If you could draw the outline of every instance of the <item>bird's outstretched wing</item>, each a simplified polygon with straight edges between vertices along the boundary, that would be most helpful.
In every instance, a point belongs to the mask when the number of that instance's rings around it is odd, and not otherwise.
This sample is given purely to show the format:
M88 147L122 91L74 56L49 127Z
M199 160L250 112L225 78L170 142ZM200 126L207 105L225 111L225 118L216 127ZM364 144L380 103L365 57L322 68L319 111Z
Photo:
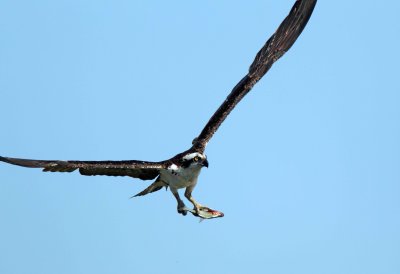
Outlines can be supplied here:
M32 168L43 168L43 171L48 172L71 172L79 169L80 174L89 176L96 175L119 176L128 176L145 180L153 179L159 175L161 169L166 168L166 162L149 162L132 160L128 161L72 161L50 160L36 160L15 158L1 157L0 155L0 161L15 165Z
M266 43L257 54L249 69L248 73L233 89L226 99L210 119L198 137L194 140L192 149L203 152L208 142L212 137L222 123L233 109L240 101L265 74L278 59L283 56L285 52L289 50L299 36L306 25L311 15L316 4L317 0L296 0L296 1L289 14L280 25L274 34L270 37Z

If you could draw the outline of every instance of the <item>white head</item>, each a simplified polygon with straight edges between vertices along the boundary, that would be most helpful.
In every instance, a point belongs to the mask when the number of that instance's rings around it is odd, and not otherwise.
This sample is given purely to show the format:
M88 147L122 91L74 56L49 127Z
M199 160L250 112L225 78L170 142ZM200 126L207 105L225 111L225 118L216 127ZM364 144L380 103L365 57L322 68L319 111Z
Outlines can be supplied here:
M206 155L196 152L188 154L186 154L181 160L181 165L183 168L194 167L204 167L202 166L208 167L209 163L208 163Z

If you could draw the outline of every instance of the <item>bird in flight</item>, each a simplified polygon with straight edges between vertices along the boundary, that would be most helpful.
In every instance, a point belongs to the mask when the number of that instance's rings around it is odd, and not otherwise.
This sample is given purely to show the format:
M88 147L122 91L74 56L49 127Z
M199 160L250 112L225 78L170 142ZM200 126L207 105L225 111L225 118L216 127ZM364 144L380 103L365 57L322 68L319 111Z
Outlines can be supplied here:
M247 73L233 89L226 99L212 116L199 135L193 140L192 145L188 150L182 152L167 160L156 162L134 160L122 161L74 161L52 160L36 160L4 157L0 156L0 161L19 166L33 168L41 168L46 172L72 172L79 169L80 174L90 176L98 175L115 176L127 176L144 180L155 180L147 188L134 196L142 196L159 190L164 187L169 188L177 201L177 209L178 213L185 215L189 212L204 219L222 217L223 213L201 205L193 198L192 193L197 183L201 168L209 166L205 151L207 144L225 119L240 101L267 72L275 62L289 50L304 29L318 0L296 0L290 12L280 25L276 31L267 41L257 54ZM181 188L185 188L184 195L193 205L193 210L186 207L178 192Z

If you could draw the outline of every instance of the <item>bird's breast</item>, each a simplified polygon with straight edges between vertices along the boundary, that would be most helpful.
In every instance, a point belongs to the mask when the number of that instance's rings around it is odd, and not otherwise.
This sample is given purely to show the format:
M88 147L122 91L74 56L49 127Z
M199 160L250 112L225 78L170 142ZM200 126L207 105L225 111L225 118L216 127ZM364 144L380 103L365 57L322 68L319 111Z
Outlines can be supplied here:
M165 182L172 188L178 189L183 188L185 188L193 185L197 183L197 179L200 172L200 169L187 169L179 168L181 169L173 170L161 170L160 174L161 178L161 180Z

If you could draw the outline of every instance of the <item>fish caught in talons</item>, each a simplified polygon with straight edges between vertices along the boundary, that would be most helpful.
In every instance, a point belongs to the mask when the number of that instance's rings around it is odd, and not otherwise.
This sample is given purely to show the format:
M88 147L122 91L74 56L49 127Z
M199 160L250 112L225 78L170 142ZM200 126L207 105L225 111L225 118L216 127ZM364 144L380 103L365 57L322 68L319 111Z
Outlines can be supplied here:
M206 219L210 219L224 217L224 213L221 212L204 206L203 206L198 209L197 213L196 210L185 207L183 209L184 211L192 213L195 216L201 218L201 220Z

